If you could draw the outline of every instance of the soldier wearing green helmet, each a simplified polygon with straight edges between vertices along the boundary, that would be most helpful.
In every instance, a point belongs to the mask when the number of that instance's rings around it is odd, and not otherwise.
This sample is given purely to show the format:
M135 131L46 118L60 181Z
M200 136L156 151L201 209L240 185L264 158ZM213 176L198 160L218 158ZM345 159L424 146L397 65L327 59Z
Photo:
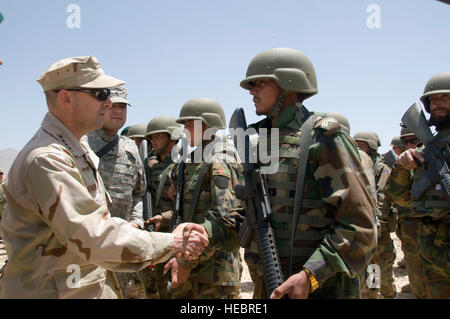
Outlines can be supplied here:
M380 275L380 287L374 288L370 287L364 282L361 286L361 292L362 298L369 299L378 299L378 292L381 292L385 299L391 299L397 296L395 282L393 278L393 265L395 261L396 253L393 241L389 233L396 230L389 226L395 223L395 213L391 208L391 202L386 200L384 193L385 186L391 172L391 168L384 161L382 156L378 152L378 148L382 145L378 136L375 132L358 132L353 137L359 148L369 155L373 161L377 199L377 208L376 212L379 225L378 243L376 252L371 263L380 266L380 273L375 275Z
M165 271L171 269L172 279L171 298L178 299L218 298L232 299L240 297L240 274L242 266L240 262L239 245L236 229L236 220L242 212L241 202L236 198L233 187L239 183L240 173L240 166L237 153L227 143L226 137L219 137L217 131L226 127L226 120L222 106L215 100L208 98L195 98L186 102L182 107L177 122L184 125L187 143L195 150L185 156L187 149L182 146L182 162L171 165L170 181L174 183L169 191L180 205L175 212L182 222L189 220L203 226L209 235L209 246L200 257L198 261L182 262L172 258L166 266Z
M172 213L174 202L167 195L169 184L167 183L169 167L173 162L171 155L172 149L183 135L182 126L176 122L176 118L169 116L157 116L147 123L146 133L146 137L151 143L152 149L148 158L144 161L144 165L151 193L152 201L152 211L153 217L146 222L155 224L154 230L162 232L170 232L169 224ZM159 264L154 267L147 268L142 271L142 277L145 285L146 299L164 299L168 298L167 287L167 281L163 273L164 268L164 264Z
M362 172L361 159L355 144L336 119L308 111L302 102L318 93L316 74L313 65L307 56L297 50L289 48L275 48L261 52L250 61L245 79L239 84L252 95L257 115L266 115L264 120L251 125L260 133L262 128L273 129L279 129L279 168L275 174L264 174L268 187L269 199L272 211L271 224L275 231L276 245L285 281L268 296L265 287L256 240L245 251L245 258L255 285L254 298L280 298L286 294L291 298L357 298L359 294L358 274L366 267L375 250L376 240L376 231L374 223L374 213L375 205L369 191L370 182ZM308 154L305 175L298 174L299 160L305 150ZM301 136L313 135L313 143L307 150L300 149ZM297 192L297 179L305 183L305 194ZM298 196L303 196L302 205L295 207ZM304 123L312 129L301 129ZM297 224L293 226L293 220L298 220Z
M448 197L444 190L443 183L440 178L430 183L426 190L418 194L413 195L414 186L420 184L427 175L430 166L424 158L429 146L408 149L400 155L394 167L388 186L388 193L398 204L408 209L404 216L403 227L406 220L412 222L416 227L412 233L408 229L407 233L414 237L415 245L415 250L420 257L415 261L421 264L421 276L412 281L408 259L412 254L405 254L411 285L411 290L416 294L416 288L421 289L419 297L430 298L448 298L450 294L450 273L448 265L450 223L448 223L450 208ZM428 122L429 126L434 126L437 132L434 136L435 153L441 153L448 167L450 161L448 153L450 126L450 71L446 71L433 75L426 83L423 94L420 99L426 111L430 116Z
M142 142L146 137L146 130L147 126L144 124L138 123L140 124L135 124L130 127L127 133L127 136L133 140L134 140L138 149L139 150Z
M397 226L395 231L397 236L401 242L401 247L404 254L404 258L398 262L398 266L407 269L409 283L401 288L401 292L406 293L412 293L417 298L425 298L423 282L423 274L425 271L419 255L417 251L418 241L418 234L419 224L416 218L408 217L410 211L408 207L401 206L394 202L390 198L389 194L386 194L386 198L391 201L397 215ZM402 146L402 150L398 155L409 149L413 149L420 145L420 142L414 133L404 126L401 129L399 138L401 143L399 144L397 140L395 143ZM394 145L394 141L390 144Z

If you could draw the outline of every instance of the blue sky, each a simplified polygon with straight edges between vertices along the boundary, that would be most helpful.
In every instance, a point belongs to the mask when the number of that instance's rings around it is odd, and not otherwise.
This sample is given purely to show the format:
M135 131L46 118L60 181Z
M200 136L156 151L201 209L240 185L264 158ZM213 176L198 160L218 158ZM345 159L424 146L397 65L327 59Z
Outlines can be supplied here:
M323 0L319 1L285 0L274 1L260 0L237 1L173 0L126 1L108 0L81 1L47 0L40 1L2 0L0 8L5 20L0 25L0 57L3 61L0 71L0 108L2 117L0 149L13 148L19 151L38 128L47 110L42 90L36 79L55 61L70 56L93 55L98 58L106 73L125 81L131 104L126 125L146 123L156 116L169 114L177 118L183 102L196 97L210 97L220 102L224 108L228 121L235 107L245 107L248 122L258 121L249 92L239 87L239 82L244 78L249 61L261 51L275 47L291 47L304 52L314 64L318 79L319 93L304 103L310 110L340 112L350 119L352 135L359 131L376 131L382 142L381 152L388 151L390 140L400 132L399 122L405 110L420 98L427 80L436 73L450 69L450 6L435 0ZM81 10L80 28L68 28L66 19L72 14L66 10L70 4L77 4ZM374 12L366 12L370 4L376 4L380 10L379 28L368 28L367 21Z

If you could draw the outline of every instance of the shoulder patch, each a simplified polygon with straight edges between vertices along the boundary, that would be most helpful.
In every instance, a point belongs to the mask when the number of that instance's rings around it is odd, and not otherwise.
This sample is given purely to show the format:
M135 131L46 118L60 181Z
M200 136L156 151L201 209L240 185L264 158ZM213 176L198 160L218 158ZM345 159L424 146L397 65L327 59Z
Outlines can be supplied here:
M328 117L323 117L325 118L320 118L315 122L314 129L318 129L322 130L325 136L330 136L335 134L341 131L341 125L334 118Z
M229 178L231 178L231 173L229 169L225 168L214 168L212 174L214 176L223 176Z

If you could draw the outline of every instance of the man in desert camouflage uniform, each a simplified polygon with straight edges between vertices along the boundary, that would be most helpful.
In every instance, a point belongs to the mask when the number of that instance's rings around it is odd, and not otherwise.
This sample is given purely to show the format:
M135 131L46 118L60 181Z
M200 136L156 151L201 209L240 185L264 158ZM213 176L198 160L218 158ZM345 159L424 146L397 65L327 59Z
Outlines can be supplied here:
M416 245L415 249L419 255L419 260L423 266L417 273L425 298L450 298L450 272L449 261L450 245L449 241L450 227L450 203L440 180L431 183L417 199L413 199L411 192L415 183L419 182L429 168L421 152L425 148L410 148L400 155L393 169L386 191L399 205L410 208L405 217L415 219L417 223ZM426 111L430 114L429 125L436 127L435 144L442 153L448 166L450 162L449 146L450 118L450 71L445 71L432 76L427 82L421 99ZM407 267L409 266L408 259L412 254L407 254ZM411 287L414 293L415 288L412 280ZM409 235L414 234L408 230ZM416 161L420 161L420 167ZM404 221L402 227L406 225Z
M134 228L142 229L144 225L142 206L143 198L146 186L144 168L141 160L139 156L139 152L133 140L124 136L119 136L118 132L123 126L127 118L127 106L131 105L127 99L128 92L126 88L122 87L111 88L111 93L110 97L112 105L106 110L103 123L103 127L88 134L88 144L100 159L99 167L99 171L106 189L111 197L112 202L109 208L111 216L121 218L129 222ZM142 281L136 273L116 273L122 293L125 298L144 298L145 295Z
M251 126L259 131L263 128L279 128L279 168L275 174L265 174L272 211L271 224L275 230L276 244L286 282L272 292L271 298L280 298L284 295L294 298L359 298L359 280L358 275L367 265L375 251L376 239L376 230L374 220L375 205L369 191L370 183L363 171L360 157L355 143L335 119L313 114L302 105L303 101L318 92L315 71L311 61L302 53L296 50L287 48L277 48L264 51L256 56L249 64L246 77L241 83L241 87L250 91L258 115L266 115L265 119ZM298 212L298 225L293 225L294 207L299 156L304 150L300 149L302 124L313 115L313 143L307 151L309 156L306 166L304 200ZM252 244L245 254L247 264L252 267L252 278L259 293L256 298L268 297L265 290L256 245ZM291 237L293 227L297 230L292 244ZM293 248L292 270L290 266L291 248Z
M122 85L124 82L105 75L96 58L91 56L63 59L53 64L38 80L45 93L49 110L37 132L21 151L14 162L4 185L8 207L1 219L1 231L5 242L9 260L0 280L0 298L120 298L121 294L113 271L128 272L138 271L149 265L165 261L172 255L189 259L198 257L207 241L206 231L200 226L193 224L182 225L171 234L143 232L121 218L111 217L108 207L108 199L103 182L98 171L98 159L89 147L85 135L89 132L102 127L105 111L111 104L108 88Z
M388 228L388 220L392 213L390 203L385 205L385 199L384 190L386 183L391 171L390 167L383 161L380 155L377 151L381 144L378 135L373 132L360 132L355 134L354 138L359 148L369 155L374 163L375 181L377 197L377 208L376 212L378 221L380 226L376 252L371 263L380 267L380 274L375 270L375 276L380 276L381 289L374 288L365 281L361 286L362 290L361 293L363 298L374 299L378 298L379 289L385 298L393 299L396 295L396 289L393 277L393 265L396 257L396 253L393 241L389 233L395 231ZM373 271L375 266L371 266L368 270Z
M168 116L159 116L152 119L147 126L147 133L146 137L151 141L153 155L148 157L145 169L149 185L152 198L152 211L153 217L149 219L148 223L154 223L154 230L162 232L170 232L170 223L169 223L174 205L174 201L168 197L168 176L169 166L173 163L171 155L173 148L182 136L182 125L176 122L176 118ZM155 299L160 298L164 299L168 298L167 289L167 280L163 273L164 268L164 264L159 264L152 268L147 268L142 271L142 275L145 285L146 298L151 299ZM166 214L166 218L163 218L162 214Z
M241 202L235 197L234 186L239 183L240 167L237 154L226 141L226 137L216 136L216 130L226 128L225 116L222 106L215 100L207 98L195 98L188 101L183 105L177 122L183 124L191 147L198 147L186 157L184 172L180 171L180 164L174 165L171 174L171 179L177 186L182 186L182 191L177 193L178 200L182 199L180 212L180 218L182 222L190 221L203 225L208 231L210 244L198 261L178 263L174 258L167 264L165 270L172 268L172 282L171 297L175 299L182 298L196 299L203 298L216 298L233 299L239 296L239 283L241 266L239 252L239 243L236 230L236 220L242 212ZM178 184L178 176L185 179L182 185ZM178 270L178 278L174 279L174 270ZM185 146L182 154L188 154Z

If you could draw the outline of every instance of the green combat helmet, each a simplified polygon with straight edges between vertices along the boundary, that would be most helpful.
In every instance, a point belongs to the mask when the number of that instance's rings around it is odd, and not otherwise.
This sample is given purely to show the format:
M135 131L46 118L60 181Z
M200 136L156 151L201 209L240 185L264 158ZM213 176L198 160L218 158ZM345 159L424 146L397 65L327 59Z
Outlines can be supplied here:
M159 116L154 118L147 124L146 133L146 137L149 138L152 134L163 133L167 133L173 139L178 139L182 137L183 133L182 125L177 123L176 118L169 116Z
M243 89L251 90L254 85L254 80L267 79L272 79L278 84L283 91L277 103L269 116L277 115L281 107L288 92L298 92L302 101L318 93L316 74L313 64L305 54L297 50L289 48L273 48L260 53L253 58L248 67L245 79L239 83Z
M215 128L222 129L226 128L226 123L225 114L223 109L221 105L216 101L212 99L208 98L195 98L188 101L182 106L179 118L175 121L182 124L186 121L193 120L201 120L205 124L207 128Z
M415 136L415 133L411 132L408 128L404 127L401 128L400 138L402 138L410 136Z
M144 124L134 124L136 125L132 125L128 131L128 132L127 136L130 138L145 138L147 132L146 131L147 126Z
M401 137L399 136L392 138L390 145L390 146L394 147L398 147L402 149L404 149L405 146L404 145L402 141L401 142Z
M358 140L367 142L370 148L376 152L377 151L379 146L381 146L381 143L377 134L373 132L359 132L354 135L353 139L356 141Z
M335 112L328 112L326 113L327 117L329 117L334 118L341 126L345 132L346 134L350 135L350 124L347 118L343 115L339 113Z
M422 102L427 112L430 113L430 107L429 96L436 94L450 94L450 71L444 71L433 76L426 84L424 91L424 93L420 99Z

